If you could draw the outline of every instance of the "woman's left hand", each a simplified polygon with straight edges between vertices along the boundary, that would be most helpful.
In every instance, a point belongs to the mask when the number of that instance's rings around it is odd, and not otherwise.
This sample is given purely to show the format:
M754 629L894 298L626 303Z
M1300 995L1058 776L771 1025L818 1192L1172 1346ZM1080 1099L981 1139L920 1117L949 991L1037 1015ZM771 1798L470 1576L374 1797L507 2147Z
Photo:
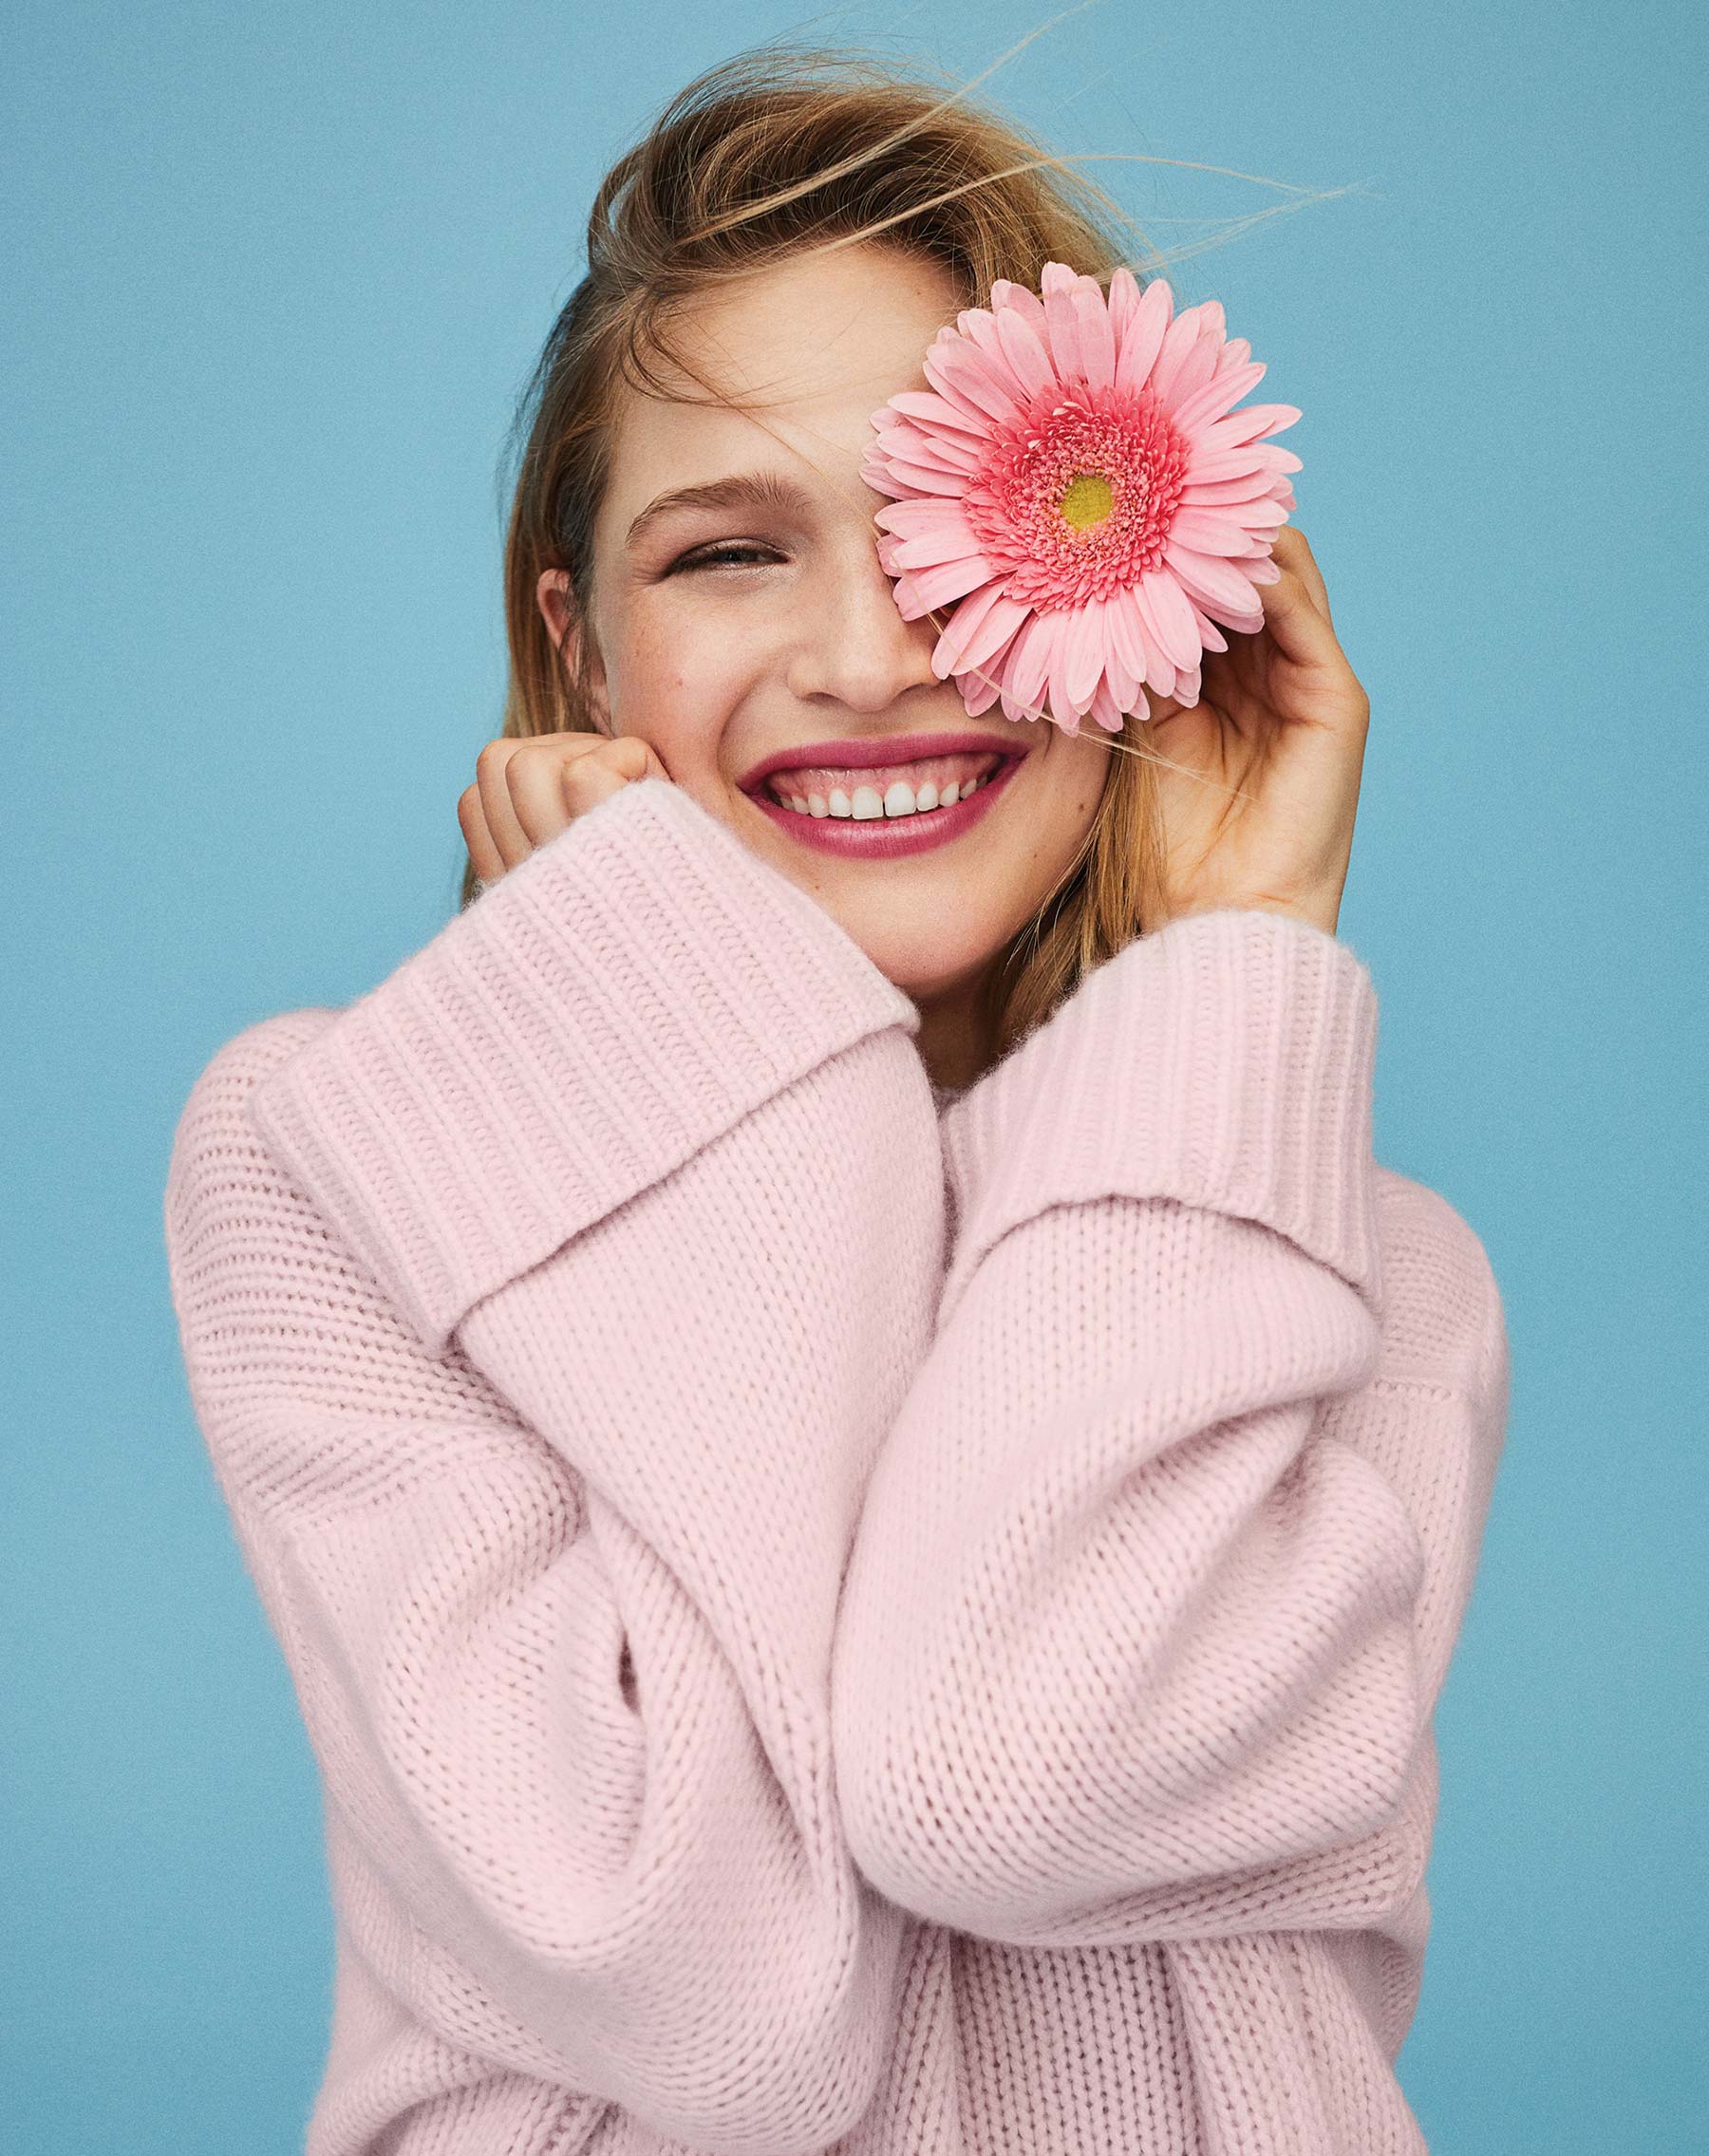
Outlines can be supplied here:
M1257 587L1265 619L1258 632L1228 631L1229 650L1203 655L1200 702L1188 707L1161 698L1144 734L1162 755L1197 777L1157 766L1166 853L1164 919L1234 906L1293 913L1334 935L1350 856L1370 706L1333 629L1324 584L1303 532L1291 525L1279 528L1272 550L1281 579Z

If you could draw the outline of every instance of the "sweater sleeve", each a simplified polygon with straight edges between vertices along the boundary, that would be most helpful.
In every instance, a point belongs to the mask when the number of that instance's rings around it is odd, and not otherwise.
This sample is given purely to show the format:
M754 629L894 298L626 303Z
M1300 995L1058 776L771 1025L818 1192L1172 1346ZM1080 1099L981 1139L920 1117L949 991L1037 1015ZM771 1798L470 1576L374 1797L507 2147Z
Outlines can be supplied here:
M944 1115L958 1228L933 1344L888 1436L864 1506L838 1624L832 1718L846 1830L861 1868L888 1899L957 1930L1026 1946L1112 1945L1316 1925L1350 1927L1410 1905L1424 1865L1436 1794L1428 1718L1470 1578L1505 1415L1507 1345L1482 1247L1444 1203L1375 1165L1370 1145L1377 1004L1367 970L1346 945L1289 916L1235 908L1183 919L1123 948ZM1434 1453L1407 1457L1407 1387Z
M227 1043L199 1078L178 1127L166 1194L167 1250L192 1397L248 1562L290 1663L342 1858L341 1923L391 1996L447 2044L558 2087L614 2101L666 2138L781 2156L837 2139L865 2110L886 2056L904 1921L861 1881L841 1836L833 1793L828 1690L835 1605L875 1448L929 1343L944 1259L942 1155L911 1004L827 914L667 780L625 789L541 849L356 1003L271 1018Z

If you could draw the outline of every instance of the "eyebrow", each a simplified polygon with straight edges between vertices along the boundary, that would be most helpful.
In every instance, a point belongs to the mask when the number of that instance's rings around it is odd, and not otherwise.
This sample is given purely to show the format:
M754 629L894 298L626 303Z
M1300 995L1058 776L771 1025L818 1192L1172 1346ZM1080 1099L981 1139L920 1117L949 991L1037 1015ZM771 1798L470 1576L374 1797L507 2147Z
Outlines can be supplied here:
M736 474L717 480L667 491L653 498L632 520L625 540L626 549L632 549L652 524L672 513L701 509L751 509L799 515L808 501L803 488L776 473Z

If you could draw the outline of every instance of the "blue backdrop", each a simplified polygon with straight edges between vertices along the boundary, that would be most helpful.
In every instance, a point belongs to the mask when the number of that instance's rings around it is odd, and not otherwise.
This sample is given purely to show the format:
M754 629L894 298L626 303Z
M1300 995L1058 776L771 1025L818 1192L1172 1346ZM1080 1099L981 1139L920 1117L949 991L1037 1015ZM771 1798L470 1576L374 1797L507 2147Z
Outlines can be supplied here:
M12 1437L4 1453L8 1903L0 2141L20 2156L291 2156L322 2065L331 1959L314 1762L189 1413L165 1282L160 1199L175 1116L215 1046L258 1017L372 986L447 918L462 852L454 807L501 703L498 459L513 400L573 277L591 189L650 111L707 62L776 34L859 41L971 76L1045 17L1014 0L846 8L488 5L32 5L13 8L7 85L8 731ZM1061 148L1183 160L1095 167L1163 249L1182 303L1215 295L1270 367L1261 395L1298 403L1299 509L1374 709L1359 840L1342 922L1381 995L1378 1153L1447 1195L1483 1237L1507 1297L1514 1366L1512 1427L1475 1596L1437 1722L1444 1771L1424 1998L1399 2071L1437 2156L1702 2149L1705 1645L1704 554L1703 13L1686 6L1434 2L1373 18L1361 0L1154 9L1110 0L1059 22L985 88Z

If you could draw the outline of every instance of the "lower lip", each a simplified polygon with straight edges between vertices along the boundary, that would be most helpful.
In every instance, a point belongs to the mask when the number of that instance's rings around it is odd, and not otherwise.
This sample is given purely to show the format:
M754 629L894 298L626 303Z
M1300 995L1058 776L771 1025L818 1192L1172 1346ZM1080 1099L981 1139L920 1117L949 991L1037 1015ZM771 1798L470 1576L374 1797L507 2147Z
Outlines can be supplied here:
M972 792L948 808L896 817L882 816L862 818L810 816L783 808L763 786L748 797L795 840L827 853L861 858L893 858L926 852L949 842L972 828L1004 790L1024 759L1009 758Z

